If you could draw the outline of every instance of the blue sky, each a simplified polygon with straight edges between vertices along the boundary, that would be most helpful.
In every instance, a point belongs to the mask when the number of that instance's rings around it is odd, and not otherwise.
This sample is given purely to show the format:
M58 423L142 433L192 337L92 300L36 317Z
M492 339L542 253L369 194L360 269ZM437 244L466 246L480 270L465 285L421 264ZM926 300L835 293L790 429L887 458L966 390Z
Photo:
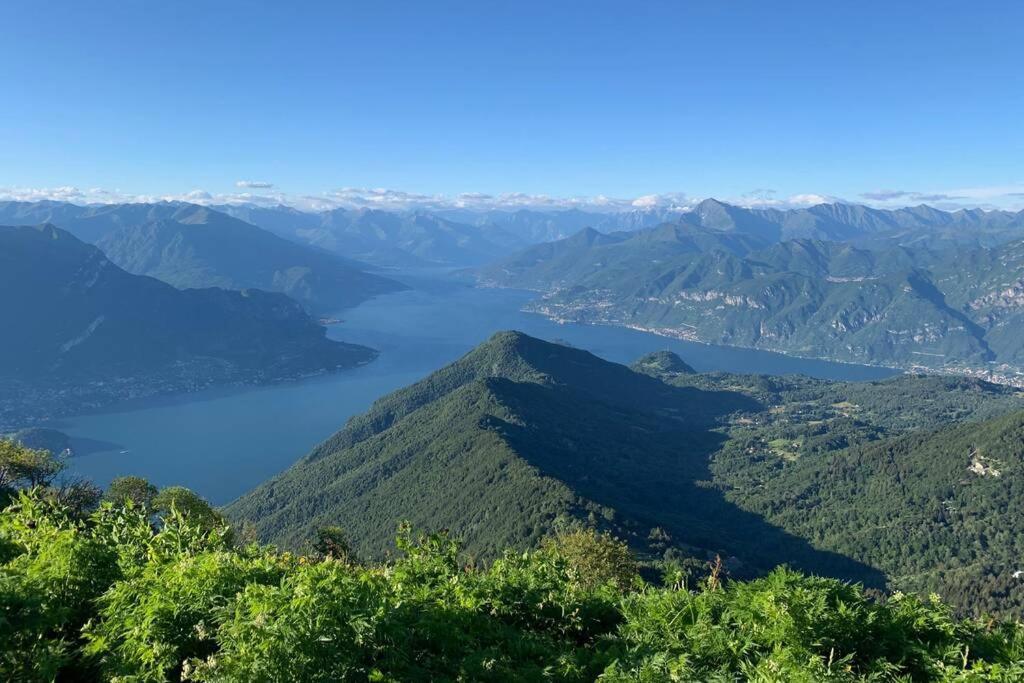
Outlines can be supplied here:
M96 187L125 196L246 193L282 197L324 196L343 187L391 188L422 195L472 193L631 198L652 195L786 202L798 194L897 204L1024 206L1024 86L1024 3L1016 2L466 2L352 3L75 1L5 0L0 7L3 97L0 101L0 187L9 197L73 191L97 199ZM274 187L238 187L241 180Z

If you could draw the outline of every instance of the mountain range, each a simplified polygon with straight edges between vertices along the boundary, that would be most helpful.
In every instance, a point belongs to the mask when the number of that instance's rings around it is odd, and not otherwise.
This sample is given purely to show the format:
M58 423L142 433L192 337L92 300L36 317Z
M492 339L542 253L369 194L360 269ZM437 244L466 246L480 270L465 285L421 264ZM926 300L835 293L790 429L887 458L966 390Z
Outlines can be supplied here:
M1024 212L968 210L942 211L925 205L892 210L842 203L823 204L800 209L744 208L709 199L689 209L653 207L619 211L564 209L479 210L467 208L385 210L369 208L304 211L288 206L260 206L249 204L228 204L205 207L176 202L79 206L60 202L0 202L0 224L22 225L50 222L92 243L120 229L171 219L188 224L215 222L212 215L227 215L292 241L351 259L388 267L477 266L531 245L563 239L587 227L604 233L641 231L667 223L719 233L741 234L764 244L800 238L853 243L865 247L910 246L932 248L954 245L978 247L992 246L1024 237Z
M110 260L130 273L155 277L180 288L220 287L230 289L257 288L286 294L316 313L331 313L359 303L373 296L404 289L403 285L382 276L365 271L367 266L325 251L284 239L268 231L209 208L183 203L108 205L83 207L55 202L25 203L10 202L0 205L0 224L25 225L51 223L100 248Z
M909 246L931 248L953 245L984 247L1024 238L1024 212L968 210L942 211L925 205L892 210L842 203L824 204L800 209L744 208L709 199L689 209L652 207L621 211L562 209L475 210L467 208L423 209L396 211L369 209L339 209L317 213L299 211L288 206L260 207L245 205L223 205L216 208L285 237L314 244L356 258L386 265L476 265L520 247L563 239L588 227L602 233L643 230L667 223L719 233L740 234L765 244L799 238L853 243L866 247Z
M1024 239L986 247L937 247L879 244L873 247L803 238L776 242L756 234L682 222L629 233L602 234L588 228L565 240L531 247L476 272L482 284L538 290L545 295L530 308L558 320L630 326L680 338L863 363L983 374L995 380L1017 382L1024 373Z
M895 209L878 209L856 204L828 203L797 209L753 209L734 206L708 198L689 211L679 214L678 221L717 231L742 233L772 241L784 241L798 238L853 243L862 246L900 246L933 247L946 245L989 246L1024 237L1024 212L998 211L985 211L978 209L964 209L948 212L925 205Z
M968 210L946 212L924 206L889 211L847 204L824 204L799 210L749 209L707 199L691 210L639 209L624 212L518 211L336 209L312 214L288 207L222 206L215 208L179 203L78 206L58 202L0 203L0 221L24 224L51 220L102 249L113 262L133 274L151 275L178 287L256 288L285 293L313 312L326 314L404 286L367 270L363 260L387 267L448 267L487 263L476 272L483 284L534 289L546 295L532 309L560 320L626 325L682 338L854 362L977 374L999 381L1024 383L1024 317L1024 223L1020 212Z
M263 208L219 206L219 210L252 222L290 240L311 245L327 251L386 267L464 266L483 264L530 243L492 226L477 226L450 220L440 215L424 211L394 212L371 209L336 209L315 214L297 212L287 207Z
M583 524L615 532L645 557L703 560L720 553L734 576L756 575L782 563L879 587L936 590L967 611L1024 603L1024 592L1010 579L1020 549L1015 541L993 546L1002 526L1023 502L1010 475L1024 450L998 446L1018 433L1024 401L1016 391L971 379L908 376L876 383L845 383L805 379L696 373L674 354L663 352L639 359L632 368L608 362L588 352L503 331L453 363L411 386L384 397L285 472L227 507L231 519L251 522L262 539L297 548L323 526L342 525L362 556L377 557L389 553L392 531L402 519L422 528L446 528L462 540L470 558L492 559L501 547L532 547L553 530ZM930 521L946 500L961 510L962 525L930 537ZM896 550L910 527L916 543L932 543L932 550L907 559ZM945 439L947 456L929 464L926 444ZM888 514L906 517L906 525L874 524ZM950 419L960 422L955 440L944 429ZM982 455L959 448L974 437ZM854 457L870 464L857 469L843 464ZM971 574L971 562L984 562L985 572ZM863 501L853 500L867 486Z
M214 288L180 290L153 278L130 274L109 261L100 250L51 225L0 228L0 308L7 326L0 338L0 376L3 418L19 412L55 410L61 406L97 405L126 397L189 389L214 383L266 381L360 364L375 357L371 349L326 339L325 330L288 296L251 289L236 291Z

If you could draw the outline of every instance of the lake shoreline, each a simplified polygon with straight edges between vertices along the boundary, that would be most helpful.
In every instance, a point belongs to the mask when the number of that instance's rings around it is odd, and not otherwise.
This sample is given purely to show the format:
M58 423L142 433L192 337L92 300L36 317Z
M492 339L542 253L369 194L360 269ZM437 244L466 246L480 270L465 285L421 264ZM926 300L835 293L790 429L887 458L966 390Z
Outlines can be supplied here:
M144 477L161 486L178 484L190 487L215 504L226 503L287 468L342 427L348 419L367 410L375 399L411 384L459 358L498 331L514 329L542 339L564 341L613 362L628 364L650 351L671 349L700 371L727 371L751 374L802 374L817 378L856 381L882 379L895 373L882 369L791 358L780 354L688 343L626 328L584 325L560 325L540 315L521 310L536 294L519 290L478 288L447 273L417 271L400 276L413 289L376 297L356 307L328 314L346 321L327 328L331 338L378 349L379 355L369 364L308 378L270 384L216 387L186 394L161 395L105 407L97 411L61 417L43 425L64 431L73 438L112 447L92 449L87 456L71 460L72 473L104 485L114 477L130 474Z

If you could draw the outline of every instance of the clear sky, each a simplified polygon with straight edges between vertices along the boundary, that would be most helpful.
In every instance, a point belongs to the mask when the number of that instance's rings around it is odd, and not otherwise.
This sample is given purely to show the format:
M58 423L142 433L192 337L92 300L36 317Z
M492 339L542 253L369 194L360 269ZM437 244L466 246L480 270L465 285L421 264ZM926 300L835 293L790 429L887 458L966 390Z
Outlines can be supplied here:
M1024 3L1018 1L756 2L358 2L76 1L5 0L0 5L0 186L8 193L69 186L144 194L225 193L265 190L299 196L349 187L390 188L425 194L464 192L629 197L658 193L784 199L809 193L855 200L1024 207L1024 114ZM273 184L274 188L238 188L239 180Z

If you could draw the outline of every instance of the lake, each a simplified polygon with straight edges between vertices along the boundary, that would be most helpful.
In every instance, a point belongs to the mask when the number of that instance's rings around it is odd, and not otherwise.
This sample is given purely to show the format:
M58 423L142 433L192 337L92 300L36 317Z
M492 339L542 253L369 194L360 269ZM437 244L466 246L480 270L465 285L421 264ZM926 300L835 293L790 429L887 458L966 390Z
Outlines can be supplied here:
M72 471L105 486L115 476L130 474L144 477L160 486L179 484L191 488L216 504L225 504L290 465L382 395L413 382L456 359L498 330L516 329L544 339L564 341L612 361L628 363L644 353L670 348L699 371L718 370L772 374L798 373L822 378L854 380L880 379L896 373L889 369L794 358L772 353L678 341L624 328L559 324L519 309L535 294L513 290L479 289L436 273L388 274L414 287L409 291L381 297L336 315L344 322L330 326L330 337L378 348L381 356L368 366L326 376L265 387L209 391L124 405L102 412L63 419L47 425L72 435L78 456L72 460Z

